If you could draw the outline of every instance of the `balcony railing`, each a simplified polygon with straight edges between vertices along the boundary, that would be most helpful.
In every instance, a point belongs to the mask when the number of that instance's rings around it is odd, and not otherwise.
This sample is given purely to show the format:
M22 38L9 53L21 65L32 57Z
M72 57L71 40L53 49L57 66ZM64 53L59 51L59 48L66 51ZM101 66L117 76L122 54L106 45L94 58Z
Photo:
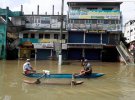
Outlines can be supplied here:
M68 23L67 30L82 30L86 29L87 30L101 30L114 31L121 31L122 29L120 24L78 24L70 23L69 25Z
M20 44L22 44L27 41L27 42L36 43L53 43L57 42L66 43L66 39L58 40L60 39L37 39L27 38L23 38L21 39L20 40Z

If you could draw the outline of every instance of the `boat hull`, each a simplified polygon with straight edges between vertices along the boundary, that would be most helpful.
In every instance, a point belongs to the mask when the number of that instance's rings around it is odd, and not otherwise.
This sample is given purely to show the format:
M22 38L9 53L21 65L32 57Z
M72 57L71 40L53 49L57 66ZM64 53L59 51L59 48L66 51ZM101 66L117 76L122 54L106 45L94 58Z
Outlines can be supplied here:
M44 75L43 78L71 78L74 76L71 74L52 74L48 75ZM83 76L77 76L74 78L96 78L100 77L104 75L104 73L92 73L91 75ZM38 78L42 76L44 74L40 73L34 73L26 75L25 76L33 78Z

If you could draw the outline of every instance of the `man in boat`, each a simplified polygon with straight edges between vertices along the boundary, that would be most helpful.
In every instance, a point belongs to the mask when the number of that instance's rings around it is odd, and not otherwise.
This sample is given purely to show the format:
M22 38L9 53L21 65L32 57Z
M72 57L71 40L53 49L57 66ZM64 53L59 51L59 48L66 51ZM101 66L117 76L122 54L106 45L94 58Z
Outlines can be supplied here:
M31 73L35 73L36 72L32 67L30 63L30 59L27 59L25 63L23 65L23 71L25 75L26 73L26 75Z
M75 74L74 77L81 76L85 76L93 74L92 73L92 67L90 63L89 63L87 59L85 59L83 65L83 70L81 70L79 74Z

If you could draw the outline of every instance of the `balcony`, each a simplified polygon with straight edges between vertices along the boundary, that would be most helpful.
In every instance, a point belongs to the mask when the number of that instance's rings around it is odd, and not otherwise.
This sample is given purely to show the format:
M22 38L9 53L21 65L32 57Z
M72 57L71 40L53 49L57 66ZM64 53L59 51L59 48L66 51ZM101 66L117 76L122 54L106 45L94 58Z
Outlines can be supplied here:
M21 44L27 41L27 42L36 43L58 43L56 42L60 43L60 40L58 39L37 39L27 38L24 38L20 39L20 44ZM62 43L66 43L66 39L62 39L61 42Z
M101 30L114 31L121 31L122 29L120 24L79 24L69 23L67 27L67 30L79 30L77 31L84 30Z
M69 19L120 19L121 14L120 11L121 10L98 10L100 9L95 10L83 9L71 10L73 9L69 10Z

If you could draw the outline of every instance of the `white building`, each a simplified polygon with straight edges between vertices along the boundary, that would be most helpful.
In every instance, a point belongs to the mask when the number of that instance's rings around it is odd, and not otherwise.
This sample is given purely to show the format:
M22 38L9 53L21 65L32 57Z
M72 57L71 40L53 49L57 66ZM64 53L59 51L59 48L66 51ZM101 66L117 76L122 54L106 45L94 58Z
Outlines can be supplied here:
M135 42L135 20L131 20L127 22L124 27L124 37L126 38L126 42L129 43L133 42L134 40Z

